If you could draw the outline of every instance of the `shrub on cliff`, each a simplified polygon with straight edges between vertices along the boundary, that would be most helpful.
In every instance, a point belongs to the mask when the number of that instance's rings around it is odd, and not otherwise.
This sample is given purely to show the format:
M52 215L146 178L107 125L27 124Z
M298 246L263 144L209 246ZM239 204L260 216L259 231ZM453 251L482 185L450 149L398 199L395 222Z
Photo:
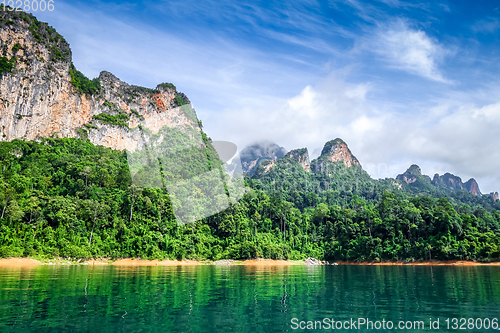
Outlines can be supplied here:
M3 74L8 73L9 73L15 68L16 60L15 58L10 59L10 60L6 57L0 57L0 78Z
M128 128L128 124L129 116L125 114L111 115L105 113L101 113L93 116L92 119L101 121L105 124L114 125L122 127Z
M162 83L158 85L158 87L169 88L170 88L174 90L176 90L176 86L174 84L170 83Z
M79 93L84 94L91 96L97 94L101 91L101 87L100 82L98 78L92 80L88 79L85 75L76 69L72 63L69 72L71 76L73 85Z
M43 22L38 21L36 17L31 14L20 11L11 11L12 7L6 7L0 7L0 26L7 25L12 27L15 26L20 29L28 29L35 41L44 45L50 52L50 59L54 62L71 62L71 51L67 42L54 28Z

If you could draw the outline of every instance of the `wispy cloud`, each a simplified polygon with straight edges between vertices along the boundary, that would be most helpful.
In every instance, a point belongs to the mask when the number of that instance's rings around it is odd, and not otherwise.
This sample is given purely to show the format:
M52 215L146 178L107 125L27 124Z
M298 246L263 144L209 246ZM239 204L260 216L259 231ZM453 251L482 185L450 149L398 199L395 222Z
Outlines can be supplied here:
M494 33L498 30L500 29L500 22L497 18L492 17L478 21L472 25L471 29L476 32L487 33Z
M396 8L422 8L427 9L428 5L423 3L411 2L404 1L398 0L377 0L391 7Z
M426 78L430 80L447 83L451 83L443 75L439 68L440 63L449 52L434 39L428 36L424 31L411 28L404 20L399 19L389 24L384 24L379 27L371 37L372 39L365 44L373 51L384 59L388 67L397 69Z
M500 105L498 101L478 106L467 101L477 100L482 91L470 92L459 98L453 93L444 93L442 98L421 103L415 102L404 107L414 112L401 112L393 106L385 107L369 97L372 90L372 85L367 83L351 84L345 81L349 73L335 72L317 86L307 86L297 95L285 101L274 100L267 104L248 106L236 109L226 109L218 116L218 126L212 127L213 133L221 133L225 130L242 147L254 141L268 139L283 145L288 149L307 147L311 154L329 140L339 137L344 139L365 168L375 177L394 177L414 163L419 164L426 174L451 172L465 179L475 177L484 191L500 190L500 151L497 147L500 134Z
M443 40L435 30L419 30L419 20L394 18L383 10L407 10L405 2L389 1L388 6L371 2L367 5L355 0L331 3L326 11L333 10L335 14L324 15L315 0L278 3L265 7L255 3L203 1L199 3L191 1L145 1L148 13L154 13L150 20L139 20L126 10L111 15L105 2L100 2L100 10L89 11L90 5L78 5L60 0L57 12L41 14L39 18L52 24L71 44L76 66L86 74L93 77L101 70L108 70L127 82L152 87L161 82L172 82L192 100L209 136L217 140L234 141L240 148L256 140L267 139L291 149L307 146L311 153L330 139L342 136L365 167L385 165L387 173L371 172L376 177L394 176L402 172L412 163L419 163L425 172L451 172L463 177L477 177L483 190L500 190L500 158L497 147L500 108L497 90L492 88L497 76L489 62L475 68L473 73L463 63L459 64L459 73L448 71L459 62L450 49L451 40L440 42L428 32L432 31ZM471 82L471 77L481 81L481 88L463 85L462 81ZM478 65L476 51L467 53L471 58L467 66ZM361 45L352 51L352 45Z

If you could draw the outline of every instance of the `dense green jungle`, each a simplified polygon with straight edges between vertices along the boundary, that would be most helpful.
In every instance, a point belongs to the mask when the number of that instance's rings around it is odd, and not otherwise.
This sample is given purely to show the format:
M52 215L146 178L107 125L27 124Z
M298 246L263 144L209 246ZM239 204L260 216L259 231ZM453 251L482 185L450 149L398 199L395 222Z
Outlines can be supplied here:
M57 139L47 138L38 142L17 140L0 143L0 257L30 257L113 258L128 257L148 259L156 258L209 260L259 258L287 259L298 260L310 256L327 260L370 261L412 261L435 259L494 261L500 258L500 210L491 197L476 197L464 191L457 192L425 187L411 188L405 185L400 190L391 179L374 180L359 166L346 167L342 162L331 162L320 172L306 172L294 159L284 158L266 174L258 173L252 178L245 178L246 193L241 200L229 203L229 207L221 212L190 224L178 223L168 191L163 187L139 187L132 181L126 152L94 145L88 141L72 138ZM192 174L199 174L211 169L223 167L207 137L203 134L205 159L199 159L200 148L194 146L191 153L184 149L182 154L173 154L171 166L181 165ZM181 143L189 139L180 130L170 129L166 141ZM165 165L162 169L162 178L175 177L179 170L172 174Z
M161 133L153 135L145 128L128 128L128 121L132 116L142 119L137 111L125 114L105 100L111 111L93 116L92 121L78 130L78 138L46 138L35 141L16 140L0 142L0 257L30 257L113 258L128 257L150 259L156 258L209 260L259 258L300 260L309 256L326 260L369 261L405 261L459 259L486 261L500 260L500 202L489 196L475 196L465 191L456 191L432 185L428 179L417 174L414 184L399 183L392 179L374 180L358 164L348 167L342 162L330 162L323 155L311 163L311 171L307 173L297 160L287 157L280 158L272 168L267 168L269 161L264 161L253 176L244 178L245 194L232 197L231 179L222 171L223 165L210 140L201 129L201 123L189 106L183 110L200 127L185 131L175 128L164 128ZM51 27L29 14L2 10L0 20L0 26L27 29L35 41L50 51L50 63L68 62L71 81L78 95L102 96L99 79L90 80L73 66L68 43ZM89 132L97 129L96 125L117 126L126 131L142 131L160 143L156 147L161 156L148 149L132 153L94 145L88 139ZM205 195L196 186L180 190L173 195L168 188L199 175L209 175L194 182L208 188L223 183L222 191L212 196ZM7 78L16 71L17 58L8 59L5 55L0 58L0 78ZM180 224L177 212L182 211L182 199L195 197L193 210L181 212L197 222ZM189 104L185 95L175 92L175 106L183 107ZM226 207L217 214L208 214L207 207ZM174 84L165 83L158 86L175 90ZM143 92L155 93L155 90L133 86ZM14 55L22 46L16 43L12 48ZM326 143L331 146L339 140Z

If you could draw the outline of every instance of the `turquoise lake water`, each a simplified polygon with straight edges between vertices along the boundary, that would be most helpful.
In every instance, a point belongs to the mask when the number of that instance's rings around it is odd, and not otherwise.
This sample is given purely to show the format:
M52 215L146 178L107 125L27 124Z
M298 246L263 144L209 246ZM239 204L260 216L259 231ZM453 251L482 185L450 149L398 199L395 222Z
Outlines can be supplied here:
M421 321L425 326L403 331L486 331L483 327L489 323L489 331L496 327L494 318L500 318L500 267L402 266L190 266L164 267L59 266L41 266L34 268L0 268L0 332L249 332L340 331L331 329L331 325L343 325L341 331L368 331L379 332L402 331L396 327L401 320L406 325ZM359 317L372 322L373 327L359 326ZM316 329L300 330L316 322ZM387 327L376 329L377 321ZM393 323L393 329L388 329L389 321ZM356 327L350 327L352 320Z

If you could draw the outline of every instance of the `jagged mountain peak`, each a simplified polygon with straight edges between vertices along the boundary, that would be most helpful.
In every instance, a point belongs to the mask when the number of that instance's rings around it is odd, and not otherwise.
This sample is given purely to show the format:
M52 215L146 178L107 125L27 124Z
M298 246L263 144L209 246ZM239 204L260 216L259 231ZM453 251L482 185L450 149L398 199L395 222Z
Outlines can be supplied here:
M450 173L445 173L444 175L440 176L439 174L435 174L433 179L432 181L433 185L438 186L443 186L454 191L459 190L463 190L464 186L461 178Z
M430 177L422 174L420 167L418 165L412 164L403 174L399 174L396 179L414 187L419 187L428 189L433 187L444 188L453 191L463 190L477 196L482 195L479 189L479 187L475 179L471 178L465 184L460 177L448 172L440 176L440 175L436 173L431 181Z
M240 156L242 171L247 173L251 175L255 172L258 166L262 161L269 160L277 160L283 157L287 153L286 149L282 147L271 141L266 140L253 143L245 148L240 152Z
M418 175L422 175L422 173L421 169L418 165L414 164L413 164L406 170L405 174Z
M464 188L470 193L474 195L478 196L482 195L481 190L480 192L479 186L477 182L474 178L470 178L465 184L464 182Z
M352 153L345 142L341 138L336 138L336 139L328 141L324 146L319 159L327 160L332 162L343 161L346 166L350 167L353 165L360 165L360 164L356 157Z
M296 149L289 152L283 157L286 158L290 158L296 160L303 167L306 172L309 172L310 168L310 161L309 154L307 148L303 148L299 149Z
M99 75L99 79L102 81L116 82L123 83L119 78L112 73L107 71L101 71Z
M413 164L402 174L400 174L395 178L407 184L410 184L415 183L419 186L424 186L431 185L431 178L425 175L422 175L421 169L418 165L414 164Z

